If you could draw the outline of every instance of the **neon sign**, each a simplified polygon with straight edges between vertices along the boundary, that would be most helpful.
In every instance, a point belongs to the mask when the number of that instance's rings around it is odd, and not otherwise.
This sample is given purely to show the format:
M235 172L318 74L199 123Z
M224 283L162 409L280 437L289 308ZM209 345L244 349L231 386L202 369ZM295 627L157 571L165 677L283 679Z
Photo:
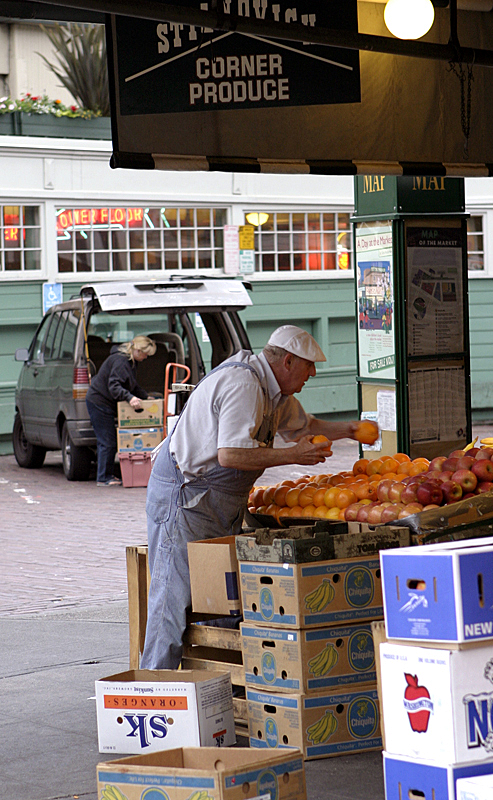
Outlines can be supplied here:
M143 227L146 216L144 208L118 208L94 208L62 209L57 214L57 232L58 238L66 238L71 231L82 231L89 228L96 229L122 229L126 227Z

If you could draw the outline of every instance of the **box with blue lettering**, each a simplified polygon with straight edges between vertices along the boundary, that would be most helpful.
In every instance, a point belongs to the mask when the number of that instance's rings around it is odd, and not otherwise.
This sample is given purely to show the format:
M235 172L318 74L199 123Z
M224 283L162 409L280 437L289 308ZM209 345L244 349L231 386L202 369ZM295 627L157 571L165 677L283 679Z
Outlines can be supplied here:
M426 761L396 756L383 752L385 796L386 800L402 800L402 798L433 798L433 800L476 800L474 794L461 795L459 788L461 783L472 783L474 776L486 776L492 781L493 764L489 762L470 762L466 764L453 764L432 762L429 758Z
M438 647L441 643L454 649L493 639L493 538L479 538L465 541L436 544L384 551L380 553L387 639L408 640L418 643L428 642Z
M236 743L231 680L231 673L199 670L130 670L95 681L99 751L107 753L149 753L184 746L230 746Z
M213 747L185 747L99 763L97 767L98 797L102 800L220 800L306 800L306 789L304 763L299 750L260 753L249 748L225 748L220 751Z
M488 761L493 773L493 722L491 710L493 703L493 643L479 645L461 651L384 642L380 646L381 692L382 712L385 723L386 751L390 754L447 764Z

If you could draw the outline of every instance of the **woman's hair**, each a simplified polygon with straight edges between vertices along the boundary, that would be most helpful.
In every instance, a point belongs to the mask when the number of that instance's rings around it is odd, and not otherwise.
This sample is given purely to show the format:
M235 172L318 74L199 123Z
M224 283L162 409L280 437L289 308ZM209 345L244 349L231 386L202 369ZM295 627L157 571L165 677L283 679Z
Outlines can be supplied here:
M144 335L137 335L129 342L125 342L118 347L118 350L121 354L126 355L129 360L133 360L133 351L138 350L143 352L150 356L154 355L156 351L156 343L148 337Z

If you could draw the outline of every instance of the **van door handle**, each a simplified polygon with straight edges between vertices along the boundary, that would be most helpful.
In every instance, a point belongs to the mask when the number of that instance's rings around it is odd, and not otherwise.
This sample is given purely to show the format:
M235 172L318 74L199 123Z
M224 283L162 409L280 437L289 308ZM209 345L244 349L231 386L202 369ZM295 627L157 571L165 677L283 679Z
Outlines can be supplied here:
M35 378L38 374L38 370L37 369L33 369L33 375Z

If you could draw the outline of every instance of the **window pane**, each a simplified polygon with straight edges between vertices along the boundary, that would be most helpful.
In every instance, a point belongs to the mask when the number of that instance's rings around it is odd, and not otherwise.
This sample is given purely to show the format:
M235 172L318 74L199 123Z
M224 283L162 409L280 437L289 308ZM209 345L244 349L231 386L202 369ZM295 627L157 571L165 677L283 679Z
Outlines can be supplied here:
M471 254L471 252L468 256L468 270L477 271L484 270L484 262L482 254Z
M336 251L336 239L335 234L329 234L325 233L323 236L323 249L326 251Z
M171 270L179 270L179 265L178 252L176 251L165 251L165 268Z
M164 246L165 250L171 248L176 249L178 246L178 241L177 232L174 230L165 230L163 236L164 242Z
M328 230L331 231L335 230L335 216L334 214L330 214L324 213L323 216L323 226L324 230Z
M127 248L127 239L125 231L112 231L111 237L112 245L112 250L123 250Z
M197 209L197 227L210 227L211 223L210 214L210 209Z
M94 267L95 271L109 271L109 252L100 251L99 252L95 252L94 257Z
M338 215L338 228L341 229L350 230L350 215L346 213L341 213L339 214Z
M307 215L308 221L308 229L311 230L320 230L320 214L316 214L310 213Z
M156 208L149 208L146 212L146 216L148 225L151 225L158 229L161 227L161 214L160 209Z
M289 219L290 215L287 213L279 213L276 215L277 219L277 231L289 231Z
M306 258L304 254L299 254L297 253L293 255L293 262L294 270L306 270Z
M193 209L185 209L181 208L179 212L180 220L180 227L193 227L194 221Z
M127 252L117 252L113 254L113 259L112 257L113 267L113 271L125 271L128 269L127 260Z
M19 250L16 251L12 250L13 251L5 251L5 270L19 270L22 268L21 259L21 254Z
M24 252L25 269L28 270L41 269L41 255L40 251L33 250L29 250Z
M469 235L467 238L467 246L469 251L483 251L483 238L482 234L477 234L475 235Z
M474 232L478 231L482 231L482 216L472 216L467 219L467 228L468 232L470 231Z
M172 208L163 208L161 211L161 215L164 227L167 228L171 227L172 228L177 226L177 210Z
M144 270L144 259L145 255L144 250L140 251L134 250L136 251L130 251L130 270Z
M197 235L198 247L211 247L211 230L198 230Z
M182 249L189 249L194 248L195 244L194 239L194 230L181 230L181 245Z
M130 249L143 249L144 245L144 236L143 231L139 231L131 230L129 233L129 241Z
M194 269L196 265L195 264L195 253L192 251L182 251L182 257L181 255L182 265L182 269Z
M289 271L290 269L290 255L288 254L279 254L278 259L278 269L281 271Z
M58 271L61 273L73 272L74 268L73 263L73 254L63 255L59 254L58 259Z
M300 250L304 251L305 249L305 235L303 234L293 234L293 251L300 251Z
M274 254L270 255L262 255L262 271L265 272L275 271Z
M148 265L148 269L163 269L163 255L161 252L153 251L148 251L147 254Z
M204 250L199 252L199 268L202 269L210 268L213 266L212 263L211 251Z
M319 234L308 233L308 249L311 251L321 251L321 238Z
M79 251L76 255L76 268L77 272L90 272L91 268L90 254L86 254Z
M262 232L261 239L261 246L263 252L269 252L275 250L275 238L273 233L266 233Z
M298 231L305 229L305 215L301 213L294 213L292 216L292 229Z
M213 209L213 221L214 227L222 227L226 224L227 220L227 215L225 209Z
M152 230L147 232L147 247L154 250L161 249L161 234L160 230Z
M278 246L278 251L290 251L290 234L278 234L277 240Z
M332 270L336 269L336 262L335 253L325 253L324 256L324 269L327 270Z
M78 321L73 312L68 312L68 316L63 335L59 357L64 360L70 360L73 355Z
M99 250L108 250L109 246L109 238L108 231L98 230L93 232L94 244L94 249Z

